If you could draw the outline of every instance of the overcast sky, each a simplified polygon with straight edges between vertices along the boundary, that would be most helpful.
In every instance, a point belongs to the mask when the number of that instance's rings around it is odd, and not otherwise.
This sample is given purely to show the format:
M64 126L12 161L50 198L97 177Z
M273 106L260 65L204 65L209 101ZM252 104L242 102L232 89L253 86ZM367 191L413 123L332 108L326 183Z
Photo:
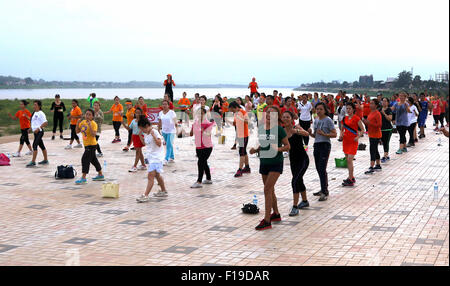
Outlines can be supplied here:
M435 72L449 71L449 0L357 0L273 1L257 0L197 1L91 0L41 0L37 1L19 0L0 0L0 75L27 76L49 80L121 81L140 80L158 81L164 79L167 73L172 73L177 83L248 83L253 75L261 85L292 85L323 80L355 81L361 74L373 74L375 78L382 80L414 67L414 73L428 79Z

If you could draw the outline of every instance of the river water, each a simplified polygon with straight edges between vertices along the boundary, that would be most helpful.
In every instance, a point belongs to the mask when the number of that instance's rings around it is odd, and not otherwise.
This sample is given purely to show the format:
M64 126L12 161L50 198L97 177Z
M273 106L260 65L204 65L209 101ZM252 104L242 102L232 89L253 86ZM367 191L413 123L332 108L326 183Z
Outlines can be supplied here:
M164 93L164 88L126 88L120 89L114 88L116 89L0 89L0 99L36 99L53 98L55 94L60 94L62 99L87 98L90 93L96 93L98 98L111 99L118 95L121 99L129 98L134 99L142 96L146 99L158 99L163 97ZM229 98L242 97L249 94L249 89L243 88L186 88L184 89L174 88L174 99L181 98L183 91L187 91L187 98L193 98L195 93L199 93L201 95L205 95L209 98L214 97L218 93ZM276 89L285 96L290 95L293 91L296 97L306 91L294 91L289 88L280 88L273 87L269 88L260 88L258 92L264 92L267 94L272 94L273 90Z

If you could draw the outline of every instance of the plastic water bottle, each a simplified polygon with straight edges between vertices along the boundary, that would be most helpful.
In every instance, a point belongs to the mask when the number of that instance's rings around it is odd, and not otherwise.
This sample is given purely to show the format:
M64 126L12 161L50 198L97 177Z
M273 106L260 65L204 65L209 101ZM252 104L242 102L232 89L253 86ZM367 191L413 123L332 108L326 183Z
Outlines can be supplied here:
M441 146L441 137L439 137L438 140L438 146Z
M253 204L256 205L258 204L258 200L256 195L254 195L253 198Z
M439 193L438 188L438 184L439 183L435 182L434 187L434 200L438 200Z
M106 172L107 162L108 161L104 160L103 165L103 171Z

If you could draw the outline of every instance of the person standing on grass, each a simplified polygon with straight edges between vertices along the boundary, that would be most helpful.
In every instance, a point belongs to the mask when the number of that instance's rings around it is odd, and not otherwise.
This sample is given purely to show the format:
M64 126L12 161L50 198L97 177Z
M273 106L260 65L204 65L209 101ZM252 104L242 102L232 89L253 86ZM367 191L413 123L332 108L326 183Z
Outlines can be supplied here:
M146 145L146 158L148 162L148 180L146 188L145 193L136 199L138 203L141 203L149 201L149 195L152 189L154 184L154 180L156 179L161 189L155 196L160 197L167 197L168 193L165 186L165 183L161 174L163 171L163 156L162 137L160 133L155 129L154 129L149 121L146 117L141 117L138 123L138 127L140 128L140 134L139 134L142 145Z
M419 115L419 111L414 103L414 99L411 97L409 97L407 103L409 105L410 111L408 114L408 124L409 124L408 128L408 132L410 137L408 142L407 147L411 147L415 146L415 137L417 121L417 116Z
M216 122L212 122L207 119L207 112L205 108L200 108L200 116L195 119L192 128L190 132L190 136L194 136L195 140L196 149L196 153L198 160L197 164L198 168L198 178L196 182L190 188L202 188L202 184L209 185L207 184L212 184L210 169L208 164L208 160L212 152L213 148L213 144L211 138L212 129ZM206 176L206 180L203 181L203 177L204 173Z
M85 113L85 119L83 120L80 118L77 122L76 129L77 133L81 133L83 138L83 142L85 149L84 153L81 160L82 164L82 177L74 183L77 184L86 184L87 182L86 177L89 171L91 163L95 168L98 173L98 175L91 180L96 181L105 181L101 166L96 156L97 142L96 138L97 132L97 125L94 120L95 112L91 109L87 109Z
M46 118L45 114L42 110L42 102L39 100L35 100L33 107L34 111L31 118L31 129L34 134L33 149L33 153L32 160L25 167L36 167L36 159L38 152L38 146L41 148L44 158L45 159L37 164L44 165L48 165L49 163L47 153L47 151L43 142L44 128L48 126L48 122Z
M356 182L354 175L354 170L353 159L357 152L358 146L358 141L363 135L364 131L364 127L360 117L355 114L356 106L352 102L348 102L346 106L348 116L344 117L342 124L344 129L341 131L340 138L343 143L343 149L347 162L347 166L349 175L347 179L345 179L342 185L345 186L353 186Z
M229 110L234 113L234 119L233 124L236 128L236 139L239 145L239 154L240 158L239 163L239 168L234 176L235 177L241 177L245 173L251 173L247 151L247 147L249 138L249 131L248 126L249 118L247 113L237 102L233 101L229 106Z
M258 137L260 146L256 149L251 147L250 154L260 153L260 167L259 172L262 176L262 180L264 185L265 209L264 217L255 228L257 230L264 230L272 228L272 222L277 222L281 221L281 216L278 209L277 200L275 192L275 185L278 179L283 172L283 164L284 160L283 153L290 150L290 144L286 132L282 126L281 128L281 117L279 107L271 106L265 114L265 123L258 128Z
M95 93L92 93L88 96L87 101L88 102L91 109L92 109L95 103L95 102L99 102L99 99L97 98Z
M179 99L178 104L182 113L182 115L180 119L180 123L183 123L183 118L187 124L188 127L189 125L189 121L188 108L190 105L191 104L189 99L187 97L187 93L183 91L182 98Z
M33 150L29 141L29 138L28 133L31 126L31 124L30 120L32 115L31 113L26 107L29 103L25 100L21 100L20 103L20 108L16 113L14 117L9 113L8 112L9 117L13 120L19 120L20 127L21 131L20 143L18 151L11 156L16 157L21 157L21 151L25 143L30 151L25 154L26 155L31 155L33 151Z
M138 99L138 101L135 106L134 108L136 109L139 108L142 110L142 115L147 116L147 104L145 102L143 97L141 95Z
M135 117L135 108L134 108L131 100L127 100L125 104L126 104L127 111L126 112L127 125L129 126ZM132 129L126 129L128 130L128 134L127 145L123 149L124 152L128 152L131 146L132 142L132 137L133 133ZM124 125L122 120L122 125Z
M144 170L147 168L146 166L142 149L144 146L141 141L139 137L139 134L140 130L138 126L138 121L139 123L140 118L144 117L142 110L138 107L135 111L133 120L132 120L128 126L123 123L123 127L132 133L132 141L135 148L135 153L136 151L134 164L132 167L129 171L130 172L136 172L139 170ZM141 165L138 169L137 165L141 161Z
M76 131L76 128L78 120L82 118L82 112L79 106L78 107L78 102L75 98L72 101L72 109L70 112L69 116L71 132L71 136L69 145L66 146L65 149L72 149L72 144L74 140L78 143L73 147L75 148L82 148L83 146L80 142L79 138Z
M172 87L176 85L172 78L172 75L168 73L167 78L164 82L165 90L165 94L167 94L169 96L170 102L173 102L173 91Z
M397 102L391 107L392 111L396 114L395 119L396 127L398 131L400 138L400 143L399 150L395 153L399 155L407 152L406 143L406 133L409 127L408 114L410 111L409 105L406 102L406 98L407 96L405 92L401 92L399 95L399 102Z
M428 112L430 108L429 102L426 100L425 95L424 93L421 93L419 97L419 104L421 108L420 113L419 111L418 125L420 129L420 132L419 139L426 138L424 130L428 114Z
M253 77L251 82L250 82L248 87L250 90L250 96L252 96L252 97L259 92L258 91L259 88L257 83L255 77Z
M257 106L256 105L257 117L257 125L259 128L259 124L263 124L264 116L264 110L267 105L266 101L266 97L264 93L261 93L259 97L259 102Z
M113 115L112 121L115 132L115 137L112 143L117 143L121 142L120 135L120 126L122 125L123 117L122 119L123 113L123 107L121 103L120 105L120 98L116 95L114 99L114 103L111 107L109 111L104 112L104 114L107 114L112 113Z
M65 103L60 100L60 95L56 93L55 97L55 101L53 102L50 110L54 113L53 118L53 134L51 139L54 140L55 138L57 126L59 125L60 137L60 139L63 139L63 129L64 113L66 110L66 108L64 104Z
M99 101L95 101L93 106L94 108L94 120L97 125L96 139L97 143L97 149L96 147L97 153L97 157L103 157L103 153L102 152L98 141L100 136L101 131L101 127L103 123L104 119L104 116L102 111L100 108L100 103Z
M382 105L381 109L379 109L381 115L382 121L381 131L382 135L381 140L383 145L384 155L382 159L381 157L381 163L385 163L390 160L389 153L389 149L390 141L392 133L393 126L392 125L392 111L390 107L389 108L390 103L388 98L384 97L382 101Z
M382 117L381 113L377 110L379 105L378 99L372 99L370 102L370 112L367 119L363 118L363 123L367 126L368 130L369 141L370 147L370 165L369 170L364 173L367 174L372 174L376 171L381 171L382 169L380 162L380 155L378 149L379 142L382 137Z
M303 177L309 165L309 158L305 150L302 145L302 136L309 136L309 133L299 126L292 125L294 114L289 111L285 111L282 115L282 119L287 136L290 144L289 157L292 175L292 179L291 183L293 192L293 206L289 215L290 216L298 216L299 210L309 206L306 193L306 187L304 183ZM300 193L303 200L299 203Z
M312 194L315 196L320 196L319 201L323 201L327 200L329 195L328 184L327 166L331 150L331 138L337 138L337 133L333 121L329 116L327 106L324 102L319 102L316 106L315 110L317 114L317 118L315 119L313 127L314 131L310 128L308 130L309 135L315 139L314 146L314 151L313 153L316 167L320 180L321 190Z
M176 125L177 119L176 115L174 111L169 109L169 100L163 100L162 105L163 110L158 115L159 121L158 130L162 130L162 135L164 139L164 145L166 145L166 152L165 159L162 165L166 165L168 163L174 163L174 156L173 143L176 131Z

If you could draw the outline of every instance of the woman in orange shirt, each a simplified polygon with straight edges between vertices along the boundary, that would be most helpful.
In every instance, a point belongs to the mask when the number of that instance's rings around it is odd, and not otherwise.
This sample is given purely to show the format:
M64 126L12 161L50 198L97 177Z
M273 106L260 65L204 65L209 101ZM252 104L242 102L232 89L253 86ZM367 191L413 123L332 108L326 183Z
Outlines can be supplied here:
M222 109L223 113L222 115L223 119L223 125L224 127L226 123L225 116L226 118L226 113L229 112L229 103L227 101L227 97L223 97Z
M126 116L127 122L127 126L129 126L133 120L135 116L135 110L137 110L133 107L132 102L131 100L127 100L126 103L127 109ZM125 152L129 151L130 147L132 143L132 129L128 130L128 137L127 146L124 147L123 150Z
M67 149L72 149L72 144L74 140L76 140L78 144L73 147L76 148L81 148L83 147L76 132L76 128L78 120L82 118L82 112L79 106L78 107L78 102L75 98L72 101L72 109L70 112L69 116L71 132L71 136L69 145L64 148Z
M123 107L120 103L120 100L118 96L115 96L114 100L115 102L112 106L110 110L103 113L106 114L113 113L113 125L115 132L115 138L112 142L112 143L116 143L121 142L119 129L120 129L122 122L123 111Z
M366 120L364 117L363 121L367 128L369 138L370 148L370 166L369 170L364 173L367 174L371 174L376 171L380 171L382 170L380 162L380 155L378 151L378 147L380 140L382 136L381 128L382 124L382 120L381 113L378 111L379 103L377 99L372 99L370 102L370 112ZM376 166L374 165L376 160Z
M353 186L356 181L354 175L353 159L357 152L359 138L361 137L364 130L364 127L361 121L360 117L354 114L356 108L354 104L350 102L346 103L346 108L348 116L343 119L342 124L343 128L341 130L340 139L343 143L343 149L347 162L349 175L347 179L343 181L343 186Z
M20 157L21 155L20 153L22 149L24 144L26 144L30 151L25 154L27 155L31 155L33 151L32 150L30 142L29 143L28 130L30 129L31 125L30 121L31 117L31 113L26 107L29 103L25 100L21 100L20 103L20 110L16 113L14 117L9 113L8 114L11 119L15 120L19 119L20 126L21 132L20 143L18 151L11 156L16 157Z

